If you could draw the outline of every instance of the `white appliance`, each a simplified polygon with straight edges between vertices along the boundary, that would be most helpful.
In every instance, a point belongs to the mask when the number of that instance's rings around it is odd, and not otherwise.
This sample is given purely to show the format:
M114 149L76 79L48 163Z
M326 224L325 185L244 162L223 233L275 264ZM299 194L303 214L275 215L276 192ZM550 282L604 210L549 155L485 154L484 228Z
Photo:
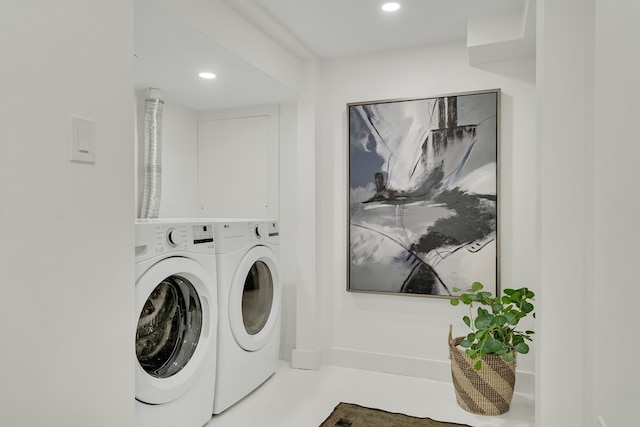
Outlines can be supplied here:
M218 414L239 401L258 387L275 373L278 365L280 341L280 319L282 286L279 269L279 223L275 220L210 219L214 224L217 257L219 314L217 368L213 413Z
M216 283L217 277L213 225L205 222L173 222L162 220L136 220L135 276L135 304L138 321L135 331L136 371L135 378L135 418L137 427L202 427L212 417L211 404L213 400L216 369L218 308Z

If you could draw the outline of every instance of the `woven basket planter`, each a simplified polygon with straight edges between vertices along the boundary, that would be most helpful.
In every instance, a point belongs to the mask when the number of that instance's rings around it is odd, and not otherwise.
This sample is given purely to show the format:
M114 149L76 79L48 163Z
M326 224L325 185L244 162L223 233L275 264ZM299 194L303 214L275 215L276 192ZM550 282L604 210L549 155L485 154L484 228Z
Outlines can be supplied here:
M452 338L451 328L449 334L449 356L451 360L451 366L452 378L458 404L467 411L475 414L486 415L498 415L506 413L510 407L514 390L515 381L516 361L506 362L499 356L492 354L482 356L482 367L478 372L472 367L476 361L470 358L459 344L465 337Z

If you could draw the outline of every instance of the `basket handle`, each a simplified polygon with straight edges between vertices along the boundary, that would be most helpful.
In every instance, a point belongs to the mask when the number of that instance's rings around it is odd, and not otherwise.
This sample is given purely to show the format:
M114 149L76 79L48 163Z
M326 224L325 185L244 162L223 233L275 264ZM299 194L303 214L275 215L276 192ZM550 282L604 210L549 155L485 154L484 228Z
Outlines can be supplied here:
M451 347L453 343L452 332L452 325L451 323L449 327L448 340L449 346Z

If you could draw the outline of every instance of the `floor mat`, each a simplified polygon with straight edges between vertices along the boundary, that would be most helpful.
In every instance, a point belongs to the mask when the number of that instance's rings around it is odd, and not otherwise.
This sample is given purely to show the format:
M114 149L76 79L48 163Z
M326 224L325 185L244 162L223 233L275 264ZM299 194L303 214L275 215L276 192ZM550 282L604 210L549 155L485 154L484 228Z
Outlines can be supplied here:
M387 412L379 409L369 408L354 404L341 402L335 408L331 414L319 427L428 427L472 427L465 424L454 423L437 421L430 418L422 418L410 416L404 414Z

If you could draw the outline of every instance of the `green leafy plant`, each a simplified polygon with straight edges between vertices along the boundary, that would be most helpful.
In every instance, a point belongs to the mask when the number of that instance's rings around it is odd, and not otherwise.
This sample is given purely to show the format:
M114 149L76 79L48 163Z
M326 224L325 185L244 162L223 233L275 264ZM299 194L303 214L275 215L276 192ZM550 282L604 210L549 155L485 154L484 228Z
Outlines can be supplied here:
M503 289L503 296L494 296L489 292L483 290L483 285L479 282L474 282L469 289L463 291L458 288L452 288L456 294L450 301L452 306L457 306L461 302L469 307L469 316L465 315L462 320L472 330L459 344L466 349L466 354L472 359L478 359L474 365L474 369L480 370L482 366L482 356L490 354L498 355L507 362L515 360L516 353L525 354L529 352L529 347L525 340L532 341L533 331L527 330L523 332L515 329L519 321L530 314L535 318L534 307L531 301L535 298L534 292L525 287L518 289Z

